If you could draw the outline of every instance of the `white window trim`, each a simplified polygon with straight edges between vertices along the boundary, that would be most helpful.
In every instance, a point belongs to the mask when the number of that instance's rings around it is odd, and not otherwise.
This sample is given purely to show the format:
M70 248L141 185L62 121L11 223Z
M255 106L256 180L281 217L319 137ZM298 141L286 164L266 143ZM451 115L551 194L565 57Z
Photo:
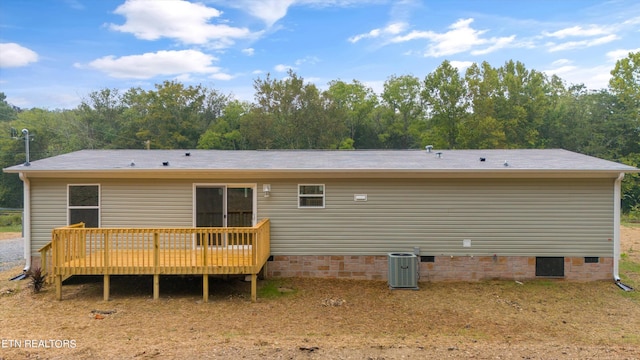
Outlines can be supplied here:
M297 191L298 194L297 199L297 204L299 209L321 209L326 207L326 188L325 184L298 184ZM322 198L322 206L300 206L300 199L303 197L308 198L313 197ZM301 186L322 186L323 192L322 194L308 194L310 195L301 194Z
M98 209L98 227L101 227L101 184L90 183L92 184L67 184L67 188L66 197L67 201L66 205L67 209L66 213L67 219L66 221L67 225L73 225L69 223L70 219L70 210L75 209ZM70 191L70 187L77 187L80 186L98 186L98 206L71 206L69 197Z

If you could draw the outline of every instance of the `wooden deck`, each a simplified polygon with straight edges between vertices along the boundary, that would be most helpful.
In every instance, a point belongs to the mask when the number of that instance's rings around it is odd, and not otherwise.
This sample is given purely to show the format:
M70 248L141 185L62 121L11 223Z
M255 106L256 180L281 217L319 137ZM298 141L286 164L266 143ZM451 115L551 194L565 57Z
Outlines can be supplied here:
M65 278L75 275L104 275L104 299L109 300L109 275L154 275L154 299L159 298L159 275L203 275L203 296L205 303L208 299L208 275L225 274L240 274L251 275L251 300L256 301L257 274L261 271L270 254L270 224L268 218L253 227L219 228L85 228L80 225L54 229L52 233L52 242L41 249L44 270L56 285L56 297L61 300L62 282Z

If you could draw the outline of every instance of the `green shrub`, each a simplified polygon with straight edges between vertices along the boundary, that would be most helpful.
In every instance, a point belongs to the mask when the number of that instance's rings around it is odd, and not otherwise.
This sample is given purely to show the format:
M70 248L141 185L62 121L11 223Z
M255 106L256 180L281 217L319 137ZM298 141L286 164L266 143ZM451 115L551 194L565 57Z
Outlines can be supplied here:
M20 226L22 223L22 218L21 214L17 213L9 213L7 214L0 214L0 227L15 226Z
M640 206L637 205L627 212L623 213L621 217L621 222L624 223L640 223Z

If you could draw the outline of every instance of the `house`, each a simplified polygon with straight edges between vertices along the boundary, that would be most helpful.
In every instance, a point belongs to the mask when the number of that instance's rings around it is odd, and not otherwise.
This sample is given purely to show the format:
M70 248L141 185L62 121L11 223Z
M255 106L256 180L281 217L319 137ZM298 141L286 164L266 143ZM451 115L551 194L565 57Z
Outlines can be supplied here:
M430 146L425 150L358 150L354 151L280 150L248 151L198 150L83 150L4 169L5 173L19 173L25 188L25 253L28 267L40 261L40 251L57 236L70 238L82 230L82 239L74 245L69 241L53 252L52 262L79 261L80 253L68 254L75 245L88 257L92 247L105 252L89 273L84 267L68 272L53 269L58 281L73 274L96 273L106 275L120 273L168 274L175 273L161 268L163 254L145 253L155 270L135 272L141 265L134 261L119 266L103 246L124 250L143 246L161 247L158 233L167 228L192 230L171 246L182 249L213 248L189 257L210 260L225 251L245 251L257 261L248 267L225 271L250 274L254 277L266 262L266 275L277 277L326 277L382 280L387 277L387 257L390 252L412 252L419 256L419 274L422 281L501 279L532 279L546 276L576 281L618 278L620 203L620 185L624 174L640 171L633 167L564 150L433 150ZM253 252L258 245L257 225L262 224L268 219L268 245L260 260ZM127 229L157 229L139 236L146 245L130 245L139 240L123 240ZM199 262L202 275L220 273L219 266ZM86 225L84 230L67 227L80 221ZM106 245L108 238L128 243ZM177 270L193 268L195 263L188 263Z

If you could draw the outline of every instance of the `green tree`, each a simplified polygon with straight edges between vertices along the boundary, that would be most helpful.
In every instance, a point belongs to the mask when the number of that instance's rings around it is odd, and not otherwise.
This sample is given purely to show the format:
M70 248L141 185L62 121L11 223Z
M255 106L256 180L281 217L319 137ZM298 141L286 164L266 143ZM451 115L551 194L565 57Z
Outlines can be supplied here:
M419 146L420 134L425 130L424 112L424 108L422 99L420 95L422 90L420 80L416 77L408 75L402 76L392 76L387 79L384 84L384 89L381 96L383 112L384 132L380 134L380 139L384 147L400 149L415 148Z
M469 92L471 104L471 111L463 120L460 130L460 135L459 142L461 147L466 148L502 148L506 147L506 136L503 127L497 119L497 114L496 105L500 91L500 84L498 75L498 71L486 62L484 62L479 66L475 63L466 70L465 77Z
M631 52L627 57L616 62L614 69L611 72L612 77L609 83L609 88L611 92L616 98L616 112L620 130L626 137L619 142L620 150L619 152L622 157L633 153L640 153L640 52L635 53Z
M17 137L15 119L17 115L17 109L6 101L6 95L0 91L0 169L25 162L23 156L20 160L20 155L24 156L24 143L12 138L12 135ZM22 207L22 183L16 174L7 174L0 171L0 207L8 207L17 208Z
M243 122L243 132L254 146L272 146L276 148L293 149L337 148L341 142L345 130L344 125L340 120L330 114L326 106L326 101L315 85L307 83L293 71L289 71L287 78L280 80L272 79L268 73L265 79L258 79L254 81L256 105ZM260 136L255 133L260 130L264 131ZM270 131L265 131L268 126Z
M427 75L424 81L424 86L421 95L422 101L426 106L426 112L429 114L427 138L423 145L429 143L439 148L446 148L453 149L458 146L459 138L459 130L468 115L469 102L467 85L464 78L460 76L458 70L451 65L446 59L435 71Z
M77 109L78 114L77 129L75 139L81 149L117 148L120 135L119 124L121 122L122 114L125 110L121 95L117 89L105 89L92 92L83 100Z
M125 147L139 148L148 142L152 148L176 149L181 148L196 148L199 138L221 114L227 103L228 97L214 90L209 90L199 85L186 87L181 83L173 81L166 81L155 86L155 90L146 91L139 88L132 88L123 95L123 101L126 108L122 115L123 129L129 136L130 140L124 142Z
M18 109L10 104L6 100L6 95L2 92L0 92L0 123L7 122L11 121L15 119L18 111Z
M377 136L371 120L371 115L378 104L378 99L373 90L355 79L351 84L338 80L329 82L329 88L323 95L330 101L328 106L334 118L343 119L344 124L348 131L347 139L353 140L349 141L344 140L342 146L346 147L363 148L376 147L377 144L373 141Z
M528 71L523 63L510 60L502 67L498 69L501 88L496 103L497 120L502 124L506 139L507 146L517 148L529 148L538 146L538 128L542 124L544 104L544 75L534 70Z
M229 102L223 112L214 122L210 124L208 129L200 138L198 142L198 149L229 149L238 150L247 148L247 142L241 131L241 117L250 112L252 108L252 104L235 100Z

